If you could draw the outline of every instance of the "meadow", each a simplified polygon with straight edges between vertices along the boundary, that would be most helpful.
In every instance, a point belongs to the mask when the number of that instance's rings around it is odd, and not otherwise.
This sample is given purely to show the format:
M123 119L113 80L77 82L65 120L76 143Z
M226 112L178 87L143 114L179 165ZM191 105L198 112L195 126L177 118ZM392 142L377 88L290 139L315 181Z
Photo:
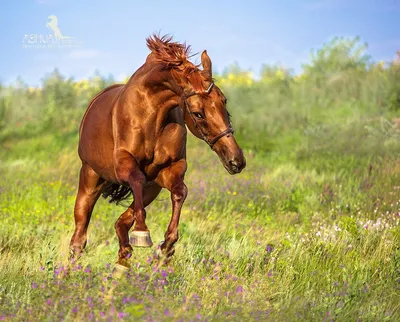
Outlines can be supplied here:
M126 207L112 204L101 198L95 207L88 233L89 239L84 256L77 262L68 262L69 242L74 228L73 211L80 165L77 150L79 124L89 101L97 92L115 81L98 73L89 79L77 81L64 77L58 70L44 76L41 88L28 87L21 78L11 85L0 87L0 320L49 321L65 320L70 321L299 321L400 321L400 65L396 62L374 62L367 54L367 47L357 39L336 38L313 53L299 76L281 66L264 66L258 79L235 64L214 78L227 97L236 137L247 157L247 167L240 175L230 176L206 144L188 135L188 171L186 177L189 194L183 208L175 256L168 265L160 267L153 259L154 248L163 237L171 216L170 194L165 191L147 208L147 222L155 246L150 249L135 249L130 270L118 279L112 273L119 248L113 224Z

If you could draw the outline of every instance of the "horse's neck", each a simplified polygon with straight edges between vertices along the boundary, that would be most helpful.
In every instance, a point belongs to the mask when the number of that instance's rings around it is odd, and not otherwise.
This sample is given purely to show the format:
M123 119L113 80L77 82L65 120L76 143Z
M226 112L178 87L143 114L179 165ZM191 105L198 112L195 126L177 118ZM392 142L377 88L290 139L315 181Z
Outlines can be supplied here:
M134 73L125 86L125 90L120 94L126 97L121 101L131 102L134 105L143 106L144 101L133 102L133 99L142 99L142 97L146 97L146 109L149 113L152 109L157 115L157 120L168 117L168 115L175 107L180 106L181 94L183 91L179 86L170 71L164 69L159 65L155 64L149 56L145 63ZM144 94L144 96L135 94L139 91Z

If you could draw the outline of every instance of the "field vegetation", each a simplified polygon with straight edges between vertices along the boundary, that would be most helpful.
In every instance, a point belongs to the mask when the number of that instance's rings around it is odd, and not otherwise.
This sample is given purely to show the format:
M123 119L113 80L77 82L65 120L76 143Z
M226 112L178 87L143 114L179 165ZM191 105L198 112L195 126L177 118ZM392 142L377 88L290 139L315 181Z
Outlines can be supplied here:
M296 321L400 321L400 65L396 62L374 62L367 54L367 46L358 39L336 38L312 53L310 61L298 76L281 66L264 66L258 79L235 64L214 78L227 97L237 140L246 153L247 167L240 175L230 176L206 144L191 136L188 140L188 170L186 178L189 194L182 213L179 240L174 258L168 266L159 267L152 259L154 249L135 249L131 267L127 275L117 279L111 274L119 251L113 224L125 208L100 199L95 207L89 230L89 239L85 254L78 262L68 263L68 246L74 228L73 213L80 164L77 152L79 124L89 101L96 93L116 81L97 72L91 79L77 81L63 76L58 70L44 77L41 88L28 87L20 77L14 84L0 87L0 320L49 321L61 320L92 321L138 320L151 321ZM147 223L155 243L161 241L170 219L171 208L169 194L165 190L147 209Z

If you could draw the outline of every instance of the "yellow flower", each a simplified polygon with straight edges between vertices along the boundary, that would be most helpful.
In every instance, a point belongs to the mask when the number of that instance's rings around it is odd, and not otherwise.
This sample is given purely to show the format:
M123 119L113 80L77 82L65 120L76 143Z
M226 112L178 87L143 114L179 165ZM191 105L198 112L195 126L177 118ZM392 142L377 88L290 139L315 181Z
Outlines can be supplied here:
M88 89L89 87L89 81L88 80L84 80L80 83L82 83L82 88L84 89Z
M285 76L284 72L280 69L276 71L275 76L281 80L284 80Z

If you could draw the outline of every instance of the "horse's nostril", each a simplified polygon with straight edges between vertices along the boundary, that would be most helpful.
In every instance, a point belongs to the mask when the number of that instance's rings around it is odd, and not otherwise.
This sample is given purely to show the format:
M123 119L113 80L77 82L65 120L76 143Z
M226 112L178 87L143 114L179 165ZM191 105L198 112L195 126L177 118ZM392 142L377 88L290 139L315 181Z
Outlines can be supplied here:
M231 168L238 168L238 162L235 160L231 160L230 159L229 164Z
M244 164L242 160L234 158L228 162L230 170L234 172L235 173L240 173L243 168L245 164Z

